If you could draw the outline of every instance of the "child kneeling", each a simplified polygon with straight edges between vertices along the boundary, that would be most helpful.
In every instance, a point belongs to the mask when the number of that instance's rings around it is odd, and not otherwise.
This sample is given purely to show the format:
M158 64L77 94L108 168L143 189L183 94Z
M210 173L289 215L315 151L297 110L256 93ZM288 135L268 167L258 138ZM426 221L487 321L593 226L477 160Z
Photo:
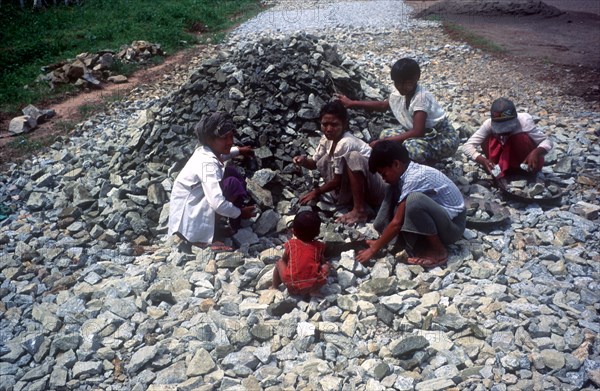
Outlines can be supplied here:
M330 268L324 257L325 243L315 240L320 232L321 221L317 213L313 211L301 211L293 220L292 230L294 237L284 244L285 253L276 263L273 273L272 289L277 289L283 281L291 295L305 295L316 294L322 286L326 283Z

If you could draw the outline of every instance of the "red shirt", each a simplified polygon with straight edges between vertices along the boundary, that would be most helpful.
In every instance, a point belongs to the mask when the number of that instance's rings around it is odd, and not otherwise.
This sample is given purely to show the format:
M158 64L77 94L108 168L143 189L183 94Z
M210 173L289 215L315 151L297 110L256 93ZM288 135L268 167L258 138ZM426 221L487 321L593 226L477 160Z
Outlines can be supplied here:
M322 269L321 261L323 258L325 248L325 244L316 240L309 242L304 242L298 239L294 238L284 244L285 254L287 257L287 266L281 276L282 280L285 284L290 294L304 294L325 284L327 276Z

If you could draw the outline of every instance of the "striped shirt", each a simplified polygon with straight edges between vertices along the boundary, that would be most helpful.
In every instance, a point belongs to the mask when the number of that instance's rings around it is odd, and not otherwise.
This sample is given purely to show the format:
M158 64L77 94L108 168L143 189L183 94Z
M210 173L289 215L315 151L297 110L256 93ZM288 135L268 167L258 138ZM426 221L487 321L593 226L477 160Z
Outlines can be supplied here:
M414 162L410 162L405 172L401 175L399 183L400 189L400 195L397 203L402 202L410 193L419 192L427 195L446 210L451 219L455 217L465 209L464 199L458 188L450 179L437 169L423 165Z

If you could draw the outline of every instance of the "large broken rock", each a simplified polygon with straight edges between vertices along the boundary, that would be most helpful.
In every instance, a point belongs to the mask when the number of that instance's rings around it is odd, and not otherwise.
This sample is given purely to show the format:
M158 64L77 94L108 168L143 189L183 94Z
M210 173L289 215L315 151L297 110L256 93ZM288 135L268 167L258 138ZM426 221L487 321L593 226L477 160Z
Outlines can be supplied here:
M52 88L58 84L65 84L70 83L82 88L101 88L102 83L108 81L116 84L127 82L127 77L116 73L112 69L117 62L133 62L141 64L145 63L152 57L164 54L159 44L156 44L145 41L133 41L131 45L123 45L118 54L110 50L103 50L97 53L82 53L76 56L76 59L72 59L49 65L42 68L42 71L47 73L39 77L37 81L43 81L49 83Z
M26 116L32 117L37 122L35 123L40 124L51 118L56 114L54 110L50 109L44 110L39 109L33 105L29 105L23 109L22 108L22 113Z
M127 83L128 79L126 76L122 75L114 75L116 76L112 76L108 77L107 81L112 83L117 84Z
M15 117L10 122L8 131L12 134L15 135L21 134L29 132L34 129L37 125L35 118L27 115Z

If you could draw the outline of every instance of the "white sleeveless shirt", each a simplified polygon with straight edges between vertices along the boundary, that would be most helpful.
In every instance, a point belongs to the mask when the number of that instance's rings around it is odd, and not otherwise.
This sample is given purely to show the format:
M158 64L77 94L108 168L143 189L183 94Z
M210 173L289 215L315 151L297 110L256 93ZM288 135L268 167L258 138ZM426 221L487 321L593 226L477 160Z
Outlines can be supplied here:
M409 105L408 109L406 109L406 97L399 94L398 90L394 90L389 97L389 105L394 115L402 127L406 130L413 128L413 116L415 111L423 111L427 113L425 128L428 129L434 128L437 124L445 118L445 111L439 104L431 93L425 90L419 85L418 85L414 96Z

